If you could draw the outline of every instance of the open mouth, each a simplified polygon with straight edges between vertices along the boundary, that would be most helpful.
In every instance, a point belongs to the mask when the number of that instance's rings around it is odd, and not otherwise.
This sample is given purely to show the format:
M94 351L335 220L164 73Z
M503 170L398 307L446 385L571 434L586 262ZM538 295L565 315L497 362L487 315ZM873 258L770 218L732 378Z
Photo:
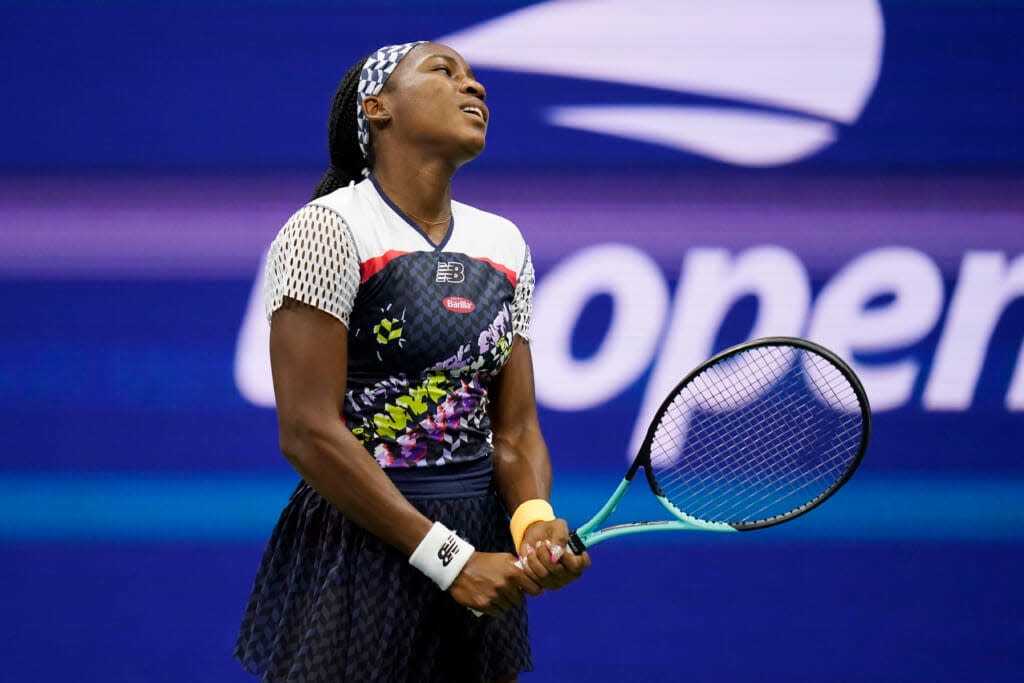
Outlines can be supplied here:
M470 115L475 116L486 122L486 118L484 115L483 110L479 107L471 105L468 105L460 107L461 111Z

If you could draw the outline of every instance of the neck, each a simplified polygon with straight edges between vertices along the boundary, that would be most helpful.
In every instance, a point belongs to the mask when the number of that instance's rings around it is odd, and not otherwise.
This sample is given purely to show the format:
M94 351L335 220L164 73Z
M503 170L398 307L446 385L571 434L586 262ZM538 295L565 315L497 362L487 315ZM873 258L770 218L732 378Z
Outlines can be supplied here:
M380 186L392 201L423 228L434 241L438 242L447 234L451 212L451 180L455 170L448 164L434 160L417 160L407 155L400 160L385 155L375 160L373 174Z

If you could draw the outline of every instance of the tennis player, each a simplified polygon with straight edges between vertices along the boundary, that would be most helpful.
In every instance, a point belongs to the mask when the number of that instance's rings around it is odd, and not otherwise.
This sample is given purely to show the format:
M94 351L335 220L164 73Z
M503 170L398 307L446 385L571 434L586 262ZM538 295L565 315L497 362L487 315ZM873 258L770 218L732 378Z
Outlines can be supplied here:
M537 419L529 341L534 273L528 248L514 223L451 199L451 180L457 169L483 151L489 117L484 88L460 55L444 45L421 42L382 47L345 74L334 99L328 126L331 165L309 203L291 217L271 245L266 268L265 304L271 325L270 346L282 452L303 477L276 525L258 570L234 654L244 667L267 681L513 681L532 666L523 598L570 584L590 565L587 555L561 554L569 529L550 507L551 465Z

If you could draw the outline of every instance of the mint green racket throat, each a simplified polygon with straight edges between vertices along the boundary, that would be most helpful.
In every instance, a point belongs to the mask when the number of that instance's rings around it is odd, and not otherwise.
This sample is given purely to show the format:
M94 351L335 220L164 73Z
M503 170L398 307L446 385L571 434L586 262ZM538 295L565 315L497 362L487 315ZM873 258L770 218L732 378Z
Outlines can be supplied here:
M634 522L610 526L602 529L596 529L612 514L632 482L630 478L624 478L604 505L592 518L573 532L570 537L570 546L574 552L581 553L588 547L606 540L634 534L670 531L701 531L734 532L739 531L727 523L706 521L691 517L676 508L663 495L655 495L656 500L676 519L669 520Z

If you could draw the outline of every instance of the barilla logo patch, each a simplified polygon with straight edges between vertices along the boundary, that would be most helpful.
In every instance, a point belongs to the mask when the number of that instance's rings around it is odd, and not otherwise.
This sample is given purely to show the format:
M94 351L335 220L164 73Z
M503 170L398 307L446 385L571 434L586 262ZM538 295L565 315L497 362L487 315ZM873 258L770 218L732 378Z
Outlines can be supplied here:
M474 311L476 306L474 302L467 298L456 296L450 296L443 299L442 303L448 311L455 313L470 313Z

